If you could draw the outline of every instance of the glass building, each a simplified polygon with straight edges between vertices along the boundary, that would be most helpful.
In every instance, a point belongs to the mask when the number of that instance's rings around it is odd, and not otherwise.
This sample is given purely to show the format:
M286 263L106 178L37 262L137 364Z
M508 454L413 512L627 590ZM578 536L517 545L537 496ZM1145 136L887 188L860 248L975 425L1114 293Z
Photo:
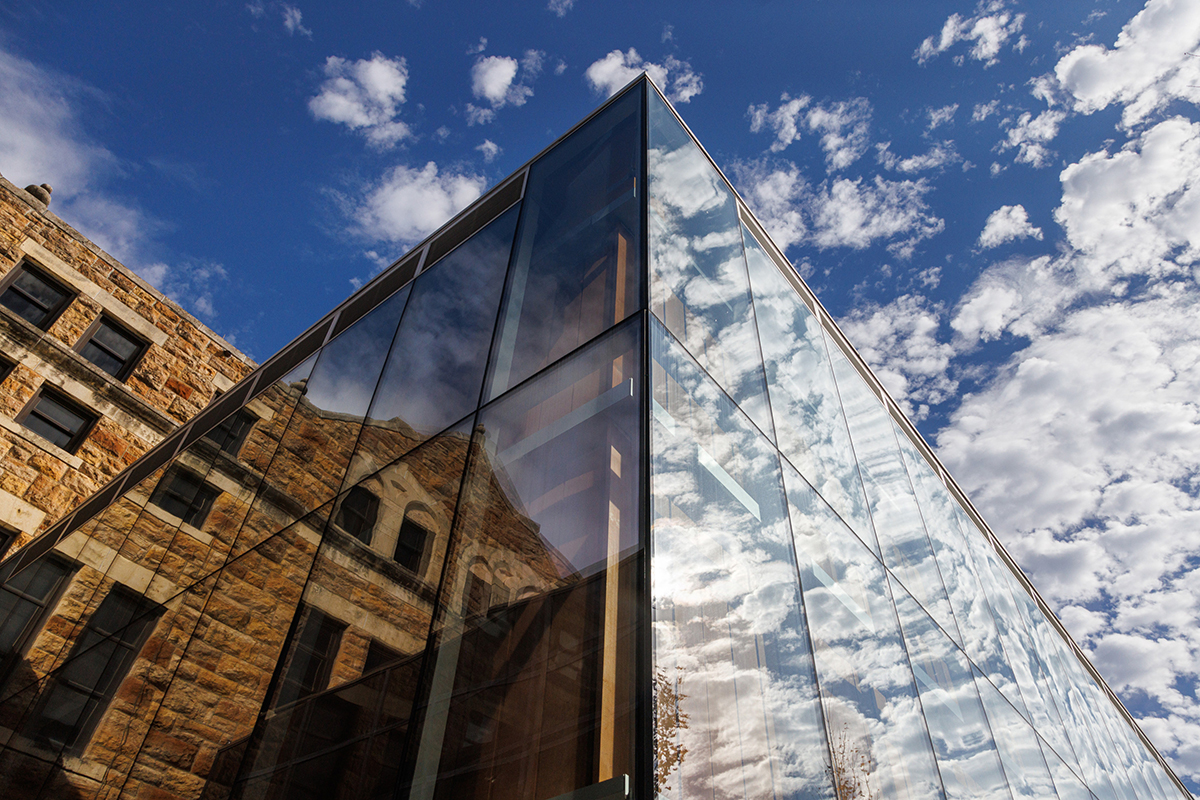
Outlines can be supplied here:
M985 523L652 83L642 77L294 341L0 569L0 782L9 797L454 799L1007 798L1126 800L1189 796L988 529Z

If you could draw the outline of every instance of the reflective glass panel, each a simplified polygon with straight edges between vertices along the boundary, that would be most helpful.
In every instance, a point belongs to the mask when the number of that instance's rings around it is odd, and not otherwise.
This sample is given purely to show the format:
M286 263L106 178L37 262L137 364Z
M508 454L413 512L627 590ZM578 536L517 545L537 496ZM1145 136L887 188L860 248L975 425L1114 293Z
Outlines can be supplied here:
M889 413L840 349L832 342L829 350L853 445L884 563L894 572L904 586L957 643L960 639L933 553L894 434L894 427Z
M1095 800L1095 796L1089 791L1077 775L1069 768L1044 739L1038 738L1048 767L1051 773L1056 792L1060 800Z
M982 674L976 671L975 679L1005 773L1014 798L1036 800L1056 797L1051 777L1040 748L1038 737L1029 724Z
M298 389L301 393L264 476L250 512L242 526L234 552L242 552L337 496L412 286L410 282L323 347L310 376Z
M723 179L655 91L648 92L648 218L652 309L657 317L768 436L774 435L766 399L766 385L751 303L736 200Z
M752 234L742 227L772 411L780 450L865 542L875 542L862 488L819 322Z
M641 565L640 518L640 318L611 332L480 411L459 514L444 575L436 642L423 724L414 739L412 798L550 798L618 775L636 775L634 737L637 643L642 621L638 590Z
M986 720L967 658L902 588L893 583L893 594L922 706L932 739L944 788L948 798L982 798L1001 800L1010 796L993 739Z
M776 450L658 323L652 322L653 429L652 437L653 559L651 564L656 705L656 788L660 797L684 798L832 797L828 760Z
M832 773L839 797L919 799L944 797L932 748L882 565L796 472L784 462L784 475L804 598L832 757Z
M641 308L640 206L637 187L641 171L641 108L643 89L640 85L619 98L530 167L522 208L521 223L495 345L488 397L492 399Z
M1006 658L993 617L977 578L969 550L956 516L956 506L944 484L907 436L897 427L895 432L935 554L947 593L968 654L976 664L1016 707L1024 711L1024 706L1011 669Z
M362 433L348 482L353 482L387 464L433 434L443 430L476 409L520 206L515 205L417 278Z

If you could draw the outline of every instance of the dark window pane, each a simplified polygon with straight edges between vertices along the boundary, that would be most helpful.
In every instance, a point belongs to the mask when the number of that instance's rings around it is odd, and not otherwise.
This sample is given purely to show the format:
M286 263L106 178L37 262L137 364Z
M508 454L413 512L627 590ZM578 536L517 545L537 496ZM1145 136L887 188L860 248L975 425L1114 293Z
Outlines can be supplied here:
M13 559L0 568L0 579L5 579L0 587L0 687L5 687L15 668L42 626L45 616L52 608L60 592L65 586L72 571L71 567L51 556L42 560L9 580L8 575L17 562Z
M369 545L371 541L379 506L379 499L370 491L359 485L349 491L340 508L335 522L342 530Z
M15 363L9 361L5 359L0 359L0 382L6 379L12 372L15 368Z
M640 148L641 87L624 95L531 167L522 208L521 225L498 330L488 395L491 399L568 353L640 308L640 219L637 183L641 172Z
M424 552L428 531L421 525L406 515L401 526L394 555L395 561L413 572L418 572Z
M275 704L277 708L324 689L328 686L330 675L345 626L338 621L315 609L309 609L294 644Z
M71 748L84 744L120 685L161 611L160 607L145 598L116 585L89 619L75 642L64 666L52 675L40 699L31 728L34 738L53 745Z
M217 444L221 451L236 456L241 446L257 419L255 415L246 411L238 411L222 420L218 425L206 433L203 437Z
M54 444L69 452L74 452L95 420L95 417L67 400L61 398L44 388L38 398L21 421L26 428L42 436Z
M145 347L141 341L129 334L105 317L101 317L93 334L80 350L82 356L114 377L123 378L129 374Z
M202 526L219 491L205 483L201 478L187 470L176 466L165 472L149 501L173 515L180 518L184 523L198 528Z
M34 325L44 329L48 328L72 297L70 292L52 279L38 271L23 266L20 273L0 297L0 303L16 313Z

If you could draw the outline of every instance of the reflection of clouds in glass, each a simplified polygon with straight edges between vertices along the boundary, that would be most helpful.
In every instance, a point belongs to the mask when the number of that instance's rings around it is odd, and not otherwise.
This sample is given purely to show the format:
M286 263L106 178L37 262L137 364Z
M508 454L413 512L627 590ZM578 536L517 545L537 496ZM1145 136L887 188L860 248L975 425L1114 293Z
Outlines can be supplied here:
M1054 788L1035 733L1026 721L1022 718L989 681L977 673L976 681L997 749L1014 798L1034 800L1055 796Z
M831 742L845 741L843 749L867 758L871 768L864 777L872 797L922 798L940 796L938 779L923 718L919 711L915 687L891 603L887 597L883 567L793 469L785 464L784 474L804 598ZM863 769L855 763L835 765L835 777L852 777ZM866 624L862 614L853 612L852 604L868 611L872 625ZM819 580L813 568L819 564L826 577ZM831 578L838 590L828 585Z
M819 323L748 230L744 231L748 264L772 408L780 450L866 543L874 542L866 505Z
M323 348L315 369L307 384L306 401L324 412L362 418L367 410L408 296L411 284L395 293Z
M814 681L800 609L789 530L783 509L777 455L726 397L654 326L655 423L652 449L654 509L653 585L655 668L680 678L678 709L689 716L687 728L658 724L658 732L668 731L687 752L661 797L766 797L786 795L831 796Z
M732 196L720 176L696 146L689 141L683 140L672 149L662 148L652 148L647 152L650 183L656 204L661 203L667 216L690 219L701 213L709 213L732 202Z

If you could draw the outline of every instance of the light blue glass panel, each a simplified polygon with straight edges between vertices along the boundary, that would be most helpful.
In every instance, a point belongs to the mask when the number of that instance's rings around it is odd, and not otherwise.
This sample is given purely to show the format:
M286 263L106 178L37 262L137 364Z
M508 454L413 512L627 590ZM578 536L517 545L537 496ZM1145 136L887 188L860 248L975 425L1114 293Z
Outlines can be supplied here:
M1095 800L1095 796L1089 791L1078 776L1069 768L1044 739L1038 739L1048 766L1052 775L1055 787L1060 800Z
M656 725L660 798L832 798L827 755L776 450L658 323L652 324L653 428L652 442L654 671L658 698Z
M906 589L957 642L961 642L935 559L894 434L891 417L880 400L870 389L848 359L832 342L829 349L835 376L884 562L897 576Z
M846 425L819 322L751 233L742 227L753 297L778 443L782 453L864 541L873 545L875 540Z
M654 90L650 92L648 119L648 213L651 305L656 316L762 430L773 436L761 356L753 317L736 200L722 178Z
M955 504L944 484L907 436L897 428L896 435L909 473L955 617L959 625L966 651L973 661L1022 713L1026 713L1012 670L1007 661L993 616L977 577L964 535L958 524Z
M966 657L903 589L893 582L892 589L904 637L947 798L958 799L1000 800L1011 797Z
M830 744L834 781L841 797L883 798L909 800L943 797L941 784L894 609L886 587L885 571L875 556L858 540L794 469L784 461L784 475L805 604Z
M982 703L989 722L991 731L1014 798L1036 800L1056 797L1052 779L1038 743L1038 737L1028 722L1009 704L1005 697L976 669L974 674Z
M1039 732L1075 771L1078 765L1056 705L1050 692L1042 660L1027 626L1022 619L1023 612L1012 596L1012 574L1002 562L983 532L972 524L960 509L957 515L988 602L994 612L993 618L1004 644L1004 648L1024 702L1027 718Z

